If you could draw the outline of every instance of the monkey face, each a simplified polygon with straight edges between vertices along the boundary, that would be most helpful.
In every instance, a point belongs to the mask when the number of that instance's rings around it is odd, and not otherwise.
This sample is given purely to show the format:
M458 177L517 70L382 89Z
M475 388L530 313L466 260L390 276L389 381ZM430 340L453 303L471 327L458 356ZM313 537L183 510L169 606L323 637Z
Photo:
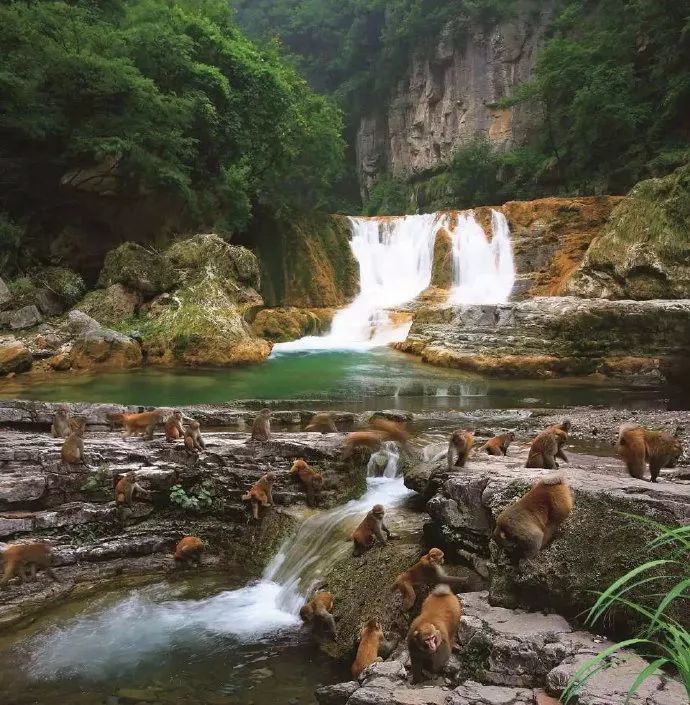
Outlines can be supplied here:
M56 414L61 417L66 417L67 415L67 409L64 407L58 407Z
M507 435L508 440L512 442L513 441L514 441L516 437L514 432L509 432Z
M260 416L267 418L271 417L272 413L271 410L266 408L267 409L263 409L260 413Z
M173 417L178 420L181 420L183 416L181 411L177 410L173 412Z
M372 508L372 512L376 517L381 518L385 515L385 510L383 506L384 505L377 504Z
M444 553L440 549L434 548L430 550L428 555L431 562L440 565L444 563Z
M415 637L421 650L425 650L431 653L435 653L441 644L441 638L440 633L433 624L423 624L415 633Z
M276 477L275 473L271 472L270 472L266 474L265 478L267 482L271 483L275 481Z
M572 423L567 419L563 421L563 422L560 426L562 430L568 433L570 432L572 427Z
M295 473L299 471L307 468L307 464L304 460L300 459L295 459L291 468L290 472Z

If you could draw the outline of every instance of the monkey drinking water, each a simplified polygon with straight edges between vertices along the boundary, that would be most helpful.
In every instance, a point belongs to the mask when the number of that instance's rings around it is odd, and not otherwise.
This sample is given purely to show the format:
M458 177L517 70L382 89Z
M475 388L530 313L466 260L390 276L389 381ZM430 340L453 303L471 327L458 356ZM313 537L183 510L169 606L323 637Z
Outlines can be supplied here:
M310 626L315 637L319 640L323 638L336 639L336 626L334 618L331 613L333 608L334 600L332 593L324 591L315 593L313 598L300 608L300 616L304 622Z

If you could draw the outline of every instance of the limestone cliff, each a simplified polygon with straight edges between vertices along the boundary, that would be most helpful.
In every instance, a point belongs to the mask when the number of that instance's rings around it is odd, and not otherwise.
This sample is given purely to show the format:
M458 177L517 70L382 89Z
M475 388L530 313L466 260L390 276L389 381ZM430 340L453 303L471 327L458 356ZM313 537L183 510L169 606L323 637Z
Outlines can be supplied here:
M483 136L498 145L508 147L522 144L539 121L533 107L521 105L510 108L499 107L499 101L512 95L516 86L530 79L534 70L538 49L543 41L554 1L518 0L512 17L491 28L474 27L469 37L455 37L445 30L431 50L421 50L411 58L408 69L393 91L387 104L375 107L361 118L356 141L357 162L362 194L365 199L377 178L384 173L401 176L432 170L447 162L459 145Z

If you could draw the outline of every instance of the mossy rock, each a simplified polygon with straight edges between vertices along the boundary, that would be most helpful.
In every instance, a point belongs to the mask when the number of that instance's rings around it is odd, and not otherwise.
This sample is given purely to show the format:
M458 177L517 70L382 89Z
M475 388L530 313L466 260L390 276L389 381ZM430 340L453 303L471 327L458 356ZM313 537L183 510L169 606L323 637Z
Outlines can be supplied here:
M149 295L165 292L175 287L179 282L179 277L168 258L153 250L132 242L127 242L107 253L98 281L98 286L104 289L118 283L136 291Z
M435 238L433 255L433 259L431 281L431 286L442 289L448 289L452 286L453 280L453 245L451 236L445 228L439 228Z
M88 293L76 307L106 327L119 326L134 315L141 301L141 295L137 292L128 289L121 284L114 284L106 289L98 289Z
M82 276L73 270L57 266L48 266L31 270L29 274L30 277L38 289L46 289L54 294L68 307L74 305L85 293L86 287Z
M294 308L280 308L276 309L264 309L258 312L252 324L252 332L257 336L275 342L288 342L309 335L322 335L328 331L334 313L333 309L318 309L314 310Z

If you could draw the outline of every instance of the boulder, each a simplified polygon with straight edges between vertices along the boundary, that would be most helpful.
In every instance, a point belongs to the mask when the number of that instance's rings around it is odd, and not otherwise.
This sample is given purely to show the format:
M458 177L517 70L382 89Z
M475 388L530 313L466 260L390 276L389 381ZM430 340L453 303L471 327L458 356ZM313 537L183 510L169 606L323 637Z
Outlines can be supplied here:
M15 340L5 343L0 343L0 377L13 373L25 372L32 368L33 358L28 348L21 342Z
M607 225L591 244L582 262L566 286L566 293L591 298L627 299L644 300L663 298L690 298L690 180L690 166L684 166L667 176L639 182L614 210Z
M93 318L104 326L108 326L120 324L133 316L141 303L141 294L134 290L129 289L120 283L116 283L104 289L98 289L88 293L78 304L78 309Z
M431 286L440 289L449 289L453 282L453 245L451 236L445 228L441 227L436 234L434 245L431 281Z
M431 305L419 308L414 313L412 326L406 340L395 345L398 349L421 356L424 361L441 366L500 376L543 377L597 373L606 374L613 370L615 375L632 381L681 377L686 374L690 365L690 300L614 301L568 297L538 297L533 299L494 305Z
M48 364L53 370L58 371L66 371L71 369L72 363L70 353L58 353L54 355L48 359Z
M157 294L172 289L178 282L178 277L168 258L155 250L132 242L126 242L107 253L98 281L98 287L106 289L114 284L121 284L128 288L147 295Z
M74 309L68 313L68 324L69 330L72 335L80 335L86 332L99 329L101 327L100 323L80 310Z
M28 305L10 312L8 319L9 327L14 330L19 330L33 327L39 324L43 321L43 317L41 313L35 305Z
M264 309L258 312L250 328L255 336L275 342L282 342L291 341L309 335L321 335L328 332L334 313L334 309L302 309L291 307L290 308Z
M72 368L83 369L91 369L96 367L114 369L128 369L140 367L144 361L140 344L130 337L106 328L97 328L81 333L74 341L70 356Z

